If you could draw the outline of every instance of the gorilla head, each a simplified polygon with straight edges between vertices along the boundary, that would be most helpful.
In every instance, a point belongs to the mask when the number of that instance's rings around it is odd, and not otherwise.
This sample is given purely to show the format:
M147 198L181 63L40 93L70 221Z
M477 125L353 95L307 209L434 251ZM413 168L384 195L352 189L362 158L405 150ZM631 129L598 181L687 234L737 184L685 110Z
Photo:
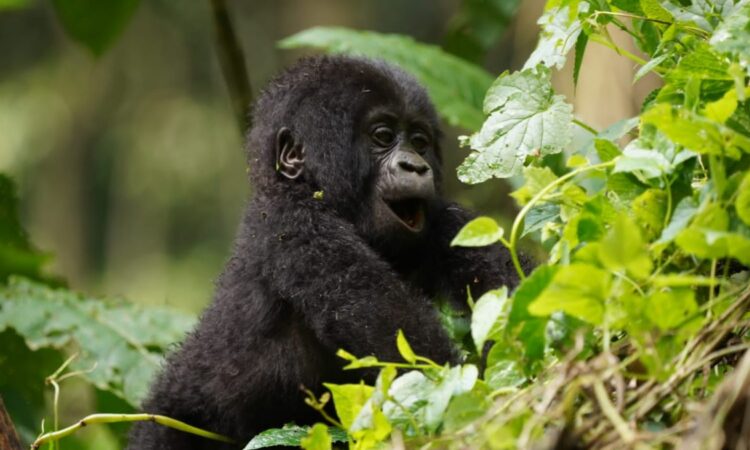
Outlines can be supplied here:
M251 176L256 187L270 195L310 198L322 190L321 202L355 225L361 234L383 253L410 250L422 240L439 190L441 177L440 130L436 114L423 88L409 75L391 66L370 60L339 57L318 57L303 60L272 82L256 104L255 117L266 117L252 129L249 139ZM268 111L279 111L269 118Z

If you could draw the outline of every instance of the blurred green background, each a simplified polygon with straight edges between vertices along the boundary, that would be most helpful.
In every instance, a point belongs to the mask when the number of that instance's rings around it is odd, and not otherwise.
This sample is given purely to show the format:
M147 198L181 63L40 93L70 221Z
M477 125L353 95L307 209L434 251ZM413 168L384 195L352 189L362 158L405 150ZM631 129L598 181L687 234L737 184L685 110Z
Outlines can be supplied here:
M0 10L0 170L13 176L19 184L23 221L37 246L56 255L50 271L64 277L74 289L94 294L121 295L134 301L168 305L196 312L209 301L214 280L220 271L249 191L242 144L216 54L209 2L142 1L111 47L99 57L67 37L50 1L3 0L20 6ZM310 0L228 1L229 12L244 52L252 89L256 93L269 78L301 55L276 48L277 40L314 25L334 25L409 35L420 41L441 45L496 72L520 67L536 42L536 21L544 5L540 0L523 1L505 30L484 32L481 22L466 20L470 6L484 1ZM643 89L629 85L633 66L605 49L591 48L586 58L602 60L599 66L587 61L580 83L587 86L585 94L575 97L567 68L557 75L558 89L569 95L580 115L593 125L604 126L632 114ZM462 185L455 179L455 168L468 152L457 147L456 136L467 130L448 129L445 144L446 195L482 212L508 216L513 213L504 182L495 181L472 187ZM489 50L484 57L460 38L462 32L481 36ZM491 1L512 16L516 1Z

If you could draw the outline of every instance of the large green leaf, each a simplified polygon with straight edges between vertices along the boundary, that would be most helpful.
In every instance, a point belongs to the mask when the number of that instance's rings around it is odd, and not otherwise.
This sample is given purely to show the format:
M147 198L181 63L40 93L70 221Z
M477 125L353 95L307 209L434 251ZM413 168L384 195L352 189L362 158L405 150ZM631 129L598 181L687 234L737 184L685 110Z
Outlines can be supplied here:
M281 428L268 429L258 434L245 446L243 450L253 450L262 448L282 446L293 447L300 447L302 439L307 437L312 427L289 424ZM332 442L347 442L347 435L343 430L329 427L327 431L330 435Z
M438 47L417 42L407 36L383 34L333 27L315 27L283 39L279 44L283 48L312 47L332 53L342 53L380 59L394 63L415 76L427 89L440 114L451 124L475 131L481 126L483 119L481 108L483 96L492 83L492 77L481 68L445 52Z
M606 271L591 265L579 263L575 263L570 265L561 267L554 276L549 286L528 306L528 310L532 315L541 316L548 316L557 311L562 311L572 316L595 325L602 324L604 317L604 305L610 289L611 277Z
M458 168L458 176L461 181L472 184L479 183L493 177L506 178L519 173L527 156L542 156L559 152L571 141L572 108L561 95L555 95L551 85L551 71L542 65L510 74L505 73L499 77L488 91L484 101L484 112L489 115L479 132L463 141L474 150Z
M504 327L510 308L510 304L508 301L507 290L506 286L499 289L489 291L482 295L475 305L472 316L471 329L472 337L475 343L478 353L481 354L487 339L496 331Z
M161 364L163 354L169 345L180 340L193 323L193 318L176 311L158 308L144 308L125 302L108 301L80 296L63 289L51 289L41 284L18 278L12 278L8 286L0 291L0 331L11 328L24 338L26 345L33 350L44 348L67 348L71 346L80 353L74 364L77 369L88 369L84 376L98 388L110 391L137 406L145 395L152 376Z
M116 37L120 34L138 6L140 0L52 0L58 16L68 34L74 39L88 48L96 55L101 55L112 43Z

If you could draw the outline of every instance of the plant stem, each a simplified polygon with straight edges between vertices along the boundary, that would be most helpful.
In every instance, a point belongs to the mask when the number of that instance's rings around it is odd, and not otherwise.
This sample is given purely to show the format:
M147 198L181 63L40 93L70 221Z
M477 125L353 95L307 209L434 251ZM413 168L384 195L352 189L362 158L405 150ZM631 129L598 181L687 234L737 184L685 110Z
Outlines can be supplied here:
M604 37L598 34L593 34L589 36L590 40L591 40L607 47L613 50L620 55L625 57L638 64L642 66L648 63L647 61L632 53L624 49L623 49Z
M588 171L602 169L615 165L615 160L612 160L594 165L581 167L566 174L547 185L534 196L521 210L516 217L511 228L509 246L508 246L514 266L521 280L525 279L526 277L520 264L517 249L518 236L520 227L523 220L533 206L537 203L548 193L558 186L578 175Z
M81 428L91 424L116 423L126 422L149 421L175 429L214 440L227 443L236 443L231 439L222 435L208 431L192 426L180 421L166 416L143 413L139 414L109 414L102 413L87 416L70 426L61 430L43 434L32 443L31 448L34 450L47 443L57 441L74 433Z
M598 131L592 127L585 123L579 120L574 118L573 123L579 126L593 135L598 135Z
M212 11L217 51L221 68L230 96L240 133L244 138L246 131L251 124L252 120L251 116L252 92L241 46L236 36L230 19L225 0L210 0Z
M615 407L612 403L601 380L597 380L594 384L594 392L600 407L605 416L611 421L615 429L625 443L629 443L633 442L635 435L628 425L620 415Z

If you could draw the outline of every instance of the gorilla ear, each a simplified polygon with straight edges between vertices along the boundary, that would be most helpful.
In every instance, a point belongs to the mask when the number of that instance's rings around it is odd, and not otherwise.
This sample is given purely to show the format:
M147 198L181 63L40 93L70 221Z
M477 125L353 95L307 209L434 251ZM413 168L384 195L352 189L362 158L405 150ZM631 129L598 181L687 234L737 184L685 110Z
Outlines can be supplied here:
M297 143L290 129L283 127L278 132L276 138L276 167L277 171L287 178L292 179L298 178L303 172L305 156L305 150L301 143Z

